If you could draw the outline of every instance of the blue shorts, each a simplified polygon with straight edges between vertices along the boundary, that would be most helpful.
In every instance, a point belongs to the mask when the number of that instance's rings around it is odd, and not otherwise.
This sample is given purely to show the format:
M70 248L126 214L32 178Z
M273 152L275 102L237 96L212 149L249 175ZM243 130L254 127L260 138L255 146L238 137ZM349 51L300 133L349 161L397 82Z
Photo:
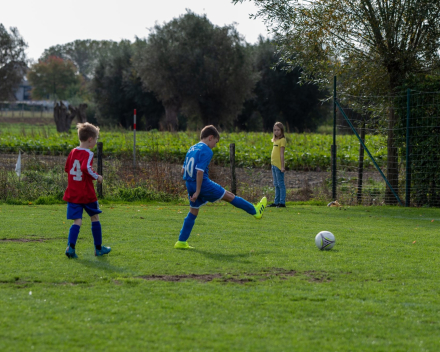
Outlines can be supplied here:
M86 204L67 203L67 219L72 220L78 219L82 219L83 211L84 209L90 217L102 213L102 212L99 208L99 206L98 201Z
M222 199L226 191L225 189L216 183L208 179L204 179L202 183L200 194L195 202L190 201L190 207L197 209L208 202L214 202L218 200ZM196 189L196 182L186 182L188 193L188 200L195 193Z

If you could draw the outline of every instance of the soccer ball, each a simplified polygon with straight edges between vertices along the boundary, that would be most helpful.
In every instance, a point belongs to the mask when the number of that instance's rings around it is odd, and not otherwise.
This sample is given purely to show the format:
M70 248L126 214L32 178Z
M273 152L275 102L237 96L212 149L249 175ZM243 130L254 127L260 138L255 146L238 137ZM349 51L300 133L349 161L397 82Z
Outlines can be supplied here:
M330 250L335 244L335 237L331 232L327 231L321 231L316 235L315 239L315 243L317 247L321 250Z

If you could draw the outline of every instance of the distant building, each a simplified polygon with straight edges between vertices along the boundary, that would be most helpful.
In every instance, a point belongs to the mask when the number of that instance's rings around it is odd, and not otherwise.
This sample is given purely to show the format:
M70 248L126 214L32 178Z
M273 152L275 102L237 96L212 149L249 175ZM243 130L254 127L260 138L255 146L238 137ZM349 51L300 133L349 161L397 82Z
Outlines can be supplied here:
M31 95L30 93L32 88L29 83L26 77L25 76L14 94L16 100L19 101L30 101L31 99Z

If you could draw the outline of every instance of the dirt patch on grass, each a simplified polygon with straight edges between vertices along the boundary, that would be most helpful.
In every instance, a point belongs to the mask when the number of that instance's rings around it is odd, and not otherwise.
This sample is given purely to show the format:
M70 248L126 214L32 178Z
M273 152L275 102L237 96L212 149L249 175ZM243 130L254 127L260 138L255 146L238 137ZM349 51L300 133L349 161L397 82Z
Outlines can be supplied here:
M19 238L9 238L3 237L5 238L0 238L0 243L3 242L19 242L23 243L30 242L45 242L50 241L65 240L65 237L48 238L34 237L32 236L38 236L36 235L28 235L31 237Z
M329 282L332 280L331 279L328 273L323 271L307 271L303 273L308 277L310 282L319 283L325 282Z
M155 280L171 282L178 282L184 280L195 280L203 282L209 282L215 280L221 282L243 283L259 281L264 281L274 277L278 277L282 279L286 279L297 274L296 270L288 270L275 268L269 271L260 273L227 274L222 274L218 273L210 274L193 274L171 275L151 275L139 276L137 277L146 280Z
M27 238L2 238L4 239L0 239L0 242L44 242L49 240L51 239L37 238L33 239Z

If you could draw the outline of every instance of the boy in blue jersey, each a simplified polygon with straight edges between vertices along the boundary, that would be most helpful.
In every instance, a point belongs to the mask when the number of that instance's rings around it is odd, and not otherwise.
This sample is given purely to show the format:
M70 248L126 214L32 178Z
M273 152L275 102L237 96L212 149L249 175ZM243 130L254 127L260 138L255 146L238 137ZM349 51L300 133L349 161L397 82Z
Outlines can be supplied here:
M216 146L220 138L219 133L215 127L211 125L203 128L200 137L200 142L192 146L187 152L182 171L188 192L188 197L190 201L190 210L185 220L179 236L179 239L173 247L177 249L185 249L192 248L187 242L199 211L200 207L208 202L214 202L221 199L228 202L252 215L257 219L261 219L265 208L267 204L267 200L264 196L259 203L255 206L242 198L236 196L219 185L209 179L208 173L209 169L208 167L213 155L212 149Z

